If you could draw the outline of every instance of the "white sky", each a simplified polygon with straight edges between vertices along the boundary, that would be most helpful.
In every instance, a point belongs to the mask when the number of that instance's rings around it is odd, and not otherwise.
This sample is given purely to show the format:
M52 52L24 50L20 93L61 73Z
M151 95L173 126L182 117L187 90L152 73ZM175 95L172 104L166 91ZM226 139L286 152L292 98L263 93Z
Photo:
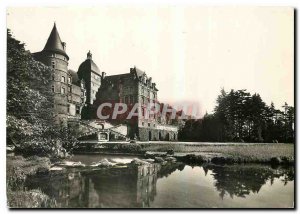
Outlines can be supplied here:
M257 92L268 105L272 100L278 108L286 102L294 106L294 22L293 9L285 7L200 7L196 6L176 7L122 7L111 6L92 8L11 8L7 10L7 27L11 29L15 38L25 43L30 52L42 51L55 21L62 40L67 43L67 53L70 58L69 69L77 70L79 66L86 58L86 53L91 50L93 59L100 69L110 75L129 72L129 68L135 65L146 72L157 84L159 91L158 97L160 101L169 103L186 101L199 102L202 113L211 112L215 105L215 101L223 86L227 92L231 89L246 89L252 93Z

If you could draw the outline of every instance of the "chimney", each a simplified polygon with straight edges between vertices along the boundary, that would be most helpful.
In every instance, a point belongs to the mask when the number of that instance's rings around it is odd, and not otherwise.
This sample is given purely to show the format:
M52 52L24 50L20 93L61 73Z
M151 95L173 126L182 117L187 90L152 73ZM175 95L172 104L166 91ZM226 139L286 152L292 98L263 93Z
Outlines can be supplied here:
M62 42L63 50L66 51L66 43L64 42Z
M102 72L101 81L104 81L102 80L106 77L106 73L104 72Z
M135 72L136 68L136 66L133 67L135 68L130 68L130 73L131 73Z

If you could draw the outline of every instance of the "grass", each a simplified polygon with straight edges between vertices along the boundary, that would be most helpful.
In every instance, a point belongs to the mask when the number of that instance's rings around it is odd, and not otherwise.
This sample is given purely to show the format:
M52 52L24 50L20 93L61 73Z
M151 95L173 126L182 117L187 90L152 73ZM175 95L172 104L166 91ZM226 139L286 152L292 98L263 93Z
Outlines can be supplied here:
M26 190L24 186L24 182L28 176L32 176L38 173L43 173L47 172L50 168L50 162L49 158L44 158L33 156L29 158L25 158L21 156L7 156L7 166L6 170L7 182L6 184L7 188L7 203L10 208L35 208L54 207L56 206L55 201L51 199L46 195L39 190Z
M280 158L288 160L288 162L294 162L294 144L269 144L247 143L241 143L237 144L233 143L223 144L190 143L192 144L176 143L160 143L152 142L150 143L138 143L134 144L114 143L108 143L102 144L94 151L101 152L129 153L136 154L143 154L147 151L152 152L165 152L169 150L173 150L176 155L183 155L192 154L204 156L206 158L220 157L231 158L235 162L269 162L273 158Z
M18 191L14 191L8 190L7 192L8 202L8 206L11 208L54 208L58 205L56 205L56 201L54 199L50 199L49 196L48 196L39 190L35 190L23 191L22 190Z
M169 144L161 145L150 144L145 146L142 150L147 151L156 151L161 152L169 150L173 150L177 153L195 153L193 154L202 153L213 153L223 155L237 156L246 158L255 157L260 159L276 157L284 156L292 158L294 157L294 144L235 144L237 145L231 144L228 145L224 144L221 145L219 144L214 145L210 144L207 145L203 144L196 145L198 144L189 145L179 144L173 144Z

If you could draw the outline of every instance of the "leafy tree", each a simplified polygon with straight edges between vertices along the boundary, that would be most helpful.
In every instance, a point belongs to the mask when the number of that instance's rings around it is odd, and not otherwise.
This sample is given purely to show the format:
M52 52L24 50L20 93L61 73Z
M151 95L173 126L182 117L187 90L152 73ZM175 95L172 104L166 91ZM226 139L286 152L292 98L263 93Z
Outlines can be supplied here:
M7 116L8 114L7 121L8 137L11 142L18 142L27 140L41 135L49 129L49 124L53 124L53 96L49 88L50 79L53 72L50 68L34 60L29 52L25 50L24 45L17 40L13 38L9 30L8 29L7 36Z
M31 153L37 155L45 155L54 156L65 150L64 146L69 148L69 142L74 142L71 136L66 134L59 125L54 123L54 110L53 106L54 100L53 94L50 88L51 75L54 71L49 67L39 62L34 60L30 52L25 50L24 44L13 38L9 29L7 32L7 143L15 145L20 152L25 153Z

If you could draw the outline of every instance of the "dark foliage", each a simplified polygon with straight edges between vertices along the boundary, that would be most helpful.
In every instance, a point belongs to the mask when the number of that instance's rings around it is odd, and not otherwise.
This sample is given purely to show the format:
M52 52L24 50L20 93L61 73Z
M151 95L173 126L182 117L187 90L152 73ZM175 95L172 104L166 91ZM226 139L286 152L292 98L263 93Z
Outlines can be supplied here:
M202 119L196 120L187 120L185 124L179 132L179 136L180 140L198 141L205 142L272 142L276 143L279 142L290 143L294 142L294 107L290 106L286 103L283 107L284 111L281 111L275 108L273 103L269 106L261 99L260 95L256 93L252 95L245 90L232 90L228 93L221 89L221 93L217 99L217 105L213 114L206 114Z
M13 38L9 30L7 32L7 144L14 144L19 152L30 155L51 156L59 156L63 157L67 149L68 151L77 140L72 138L70 131L58 125L54 121L54 109L53 105L54 101L53 94L50 89L50 82L53 69L39 62L34 60L30 52L25 50L24 44Z

